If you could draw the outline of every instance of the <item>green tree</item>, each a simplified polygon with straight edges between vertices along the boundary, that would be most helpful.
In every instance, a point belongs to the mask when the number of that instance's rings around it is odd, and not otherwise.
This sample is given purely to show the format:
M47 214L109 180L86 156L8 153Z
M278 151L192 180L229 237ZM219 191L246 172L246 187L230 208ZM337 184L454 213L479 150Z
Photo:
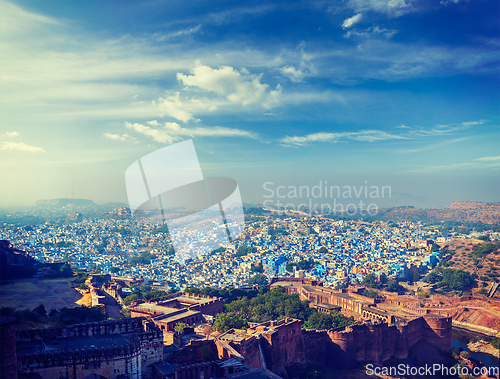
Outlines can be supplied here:
M374 273L370 273L366 275L365 275L361 283L362 284L367 287L374 288L380 288L382 287L382 283L381 282L377 280L377 278Z
M474 282L474 277L469 273L461 270L449 269L444 269L442 273L444 283L449 286L449 288L454 290L461 291L467 290L471 288Z
M130 265L145 264L150 264L152 259L156 259L157 257L156 255L146 252L142 252L137 256L131 257L128 262Z
M434 270L433 270L423 278L423 281L429 283L435 283L439 282L442 278L442 276L438 270L436 269Z
M494 337L491 342L491 344L494 348L499 349L500 349L500 337Z
M237 314L233 313L221 313L216 316L215 321L213 325L213 329L218 331L222 333L228 330L233 328L237 329L241 329L247 327L247 323L245 319L241 316Z
M264 271L263 266L261 265L254 266L252 263L251 270L252 272L263 273Z
M471 355L470 357L470 353L464 350L465 351L461 351L460 354L460 355L462 358L467 360L470 359Z
M387 288L389 292L405 292L406 290L405 288L395 281L393 280L389 280L388 283L388 288Z
M353 324L355 321L353 316L348 317L348 318L344 316L341 312L336 311L332 311L331 314L333 318L333 320L332 327L335 328Z
M123 307L120 311L120 312L124 317L129 318L131 317L131 312L127 307Z
M412 276L412 282L417 282L420 278L421 276L419 271L418 270L414 270L416 271L413 271Z
M72 277L73 275L73 271L70 265L66 263L65 264L61 266L59 270L60 274L59 276L62 277Z
M81 284L85 282L87 280L87 276L84 274L82 275L81 275L73 281L73 282L77 284Z
M254 253L258 250L254 247L251 247L243 245L239 247L237 251L237 256L239 257L244 256L251 253Z
M307 324L310 330L311 329L320 330L331 329L333 324L333 317L329 314L322 313L318 312L313 312L307 321Z
M42 304L40 304L40 305L34 308L33 311L34 312L39 315L43 317L47 317L47 313L44 305Z
M130 294L124 299L123 300L124 305L128 307L129 305L130 307L131 302L138 300L141 300L140 296L137 294Z
M362 295L371 298L376 298L378 296L378 292L374 290L364 289Z
M181 333L185 330L184 329L189 327L189 325L185 323L180 322L182 323L177 323L174 328L175 331Z
M268 284L268 280L266 276L262 274L257 274L255 275L250 277L248 281L249 284L252 285L259 285L259 286Z
M433 243L431 248L431 252L436 252L440 250L440 246L438 244L434 243Z
M92 307L78 306L76 307L68 308L66 307L61 309L59 312L60 323L64 325L69 325L78 323L102 321L106 318L99 307Z

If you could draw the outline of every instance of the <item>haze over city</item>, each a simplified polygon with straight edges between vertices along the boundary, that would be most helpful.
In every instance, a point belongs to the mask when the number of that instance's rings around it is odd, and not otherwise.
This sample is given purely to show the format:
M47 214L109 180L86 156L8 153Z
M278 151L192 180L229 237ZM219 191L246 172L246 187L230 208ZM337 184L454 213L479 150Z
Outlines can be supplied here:
M192 138L205 176L227 176L238 181L244 203L262 203L267 193L263 186L314 186L321 182L339 186L390 186L391 198L379 199L378 206L411 205L422 207L442 207L453 201L500 202L499 99L498 1L405 1L351 0L347 1L271 2L201 2L151 1L142 3L26 1L1 2L0 119L0 207L33 205L37 200L69 197L88 198L98 203L127 202L124 174L128 166L142 156L173 143Z

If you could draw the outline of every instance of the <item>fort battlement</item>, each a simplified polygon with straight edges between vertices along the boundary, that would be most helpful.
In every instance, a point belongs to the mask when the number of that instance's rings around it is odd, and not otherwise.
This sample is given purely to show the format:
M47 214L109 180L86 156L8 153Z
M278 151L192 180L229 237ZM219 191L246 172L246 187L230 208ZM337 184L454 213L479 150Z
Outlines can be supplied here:
M409 349L419 341L424 340L442 350L449 350L451 341L451 330L452 326L450 317L443 317L436 315L427 315L409 321L405 323L389 325L388 323L378 321L368 322L361 325L351 325L346 327L329 330L327 333L330 340L343 352L341 361L350 362L349 356L354 354L356 360L381 364L390 357L404 358L408 357Z
M17 332L17 341L19 346L18 365L19 372L27 374L32 373L39 373L43 378L52 379L71 377L85 377L92 374L100 375L110 379L116 379L120 377L138 378L142 376L150 377L152 373L152 364L163 360L163 334L153 323L143 318L136 318L73 325L58 328L23 331Z
M106 360L112 358L113 360L120 359L130 359L140 354L141 350L140 346L132 344L112 347L98 349L94 348L85 350L66 351L50 353L46 353L26 355L18 357L18 365L20 370L28 368L44 368L56 366L63 366L77 364L83 364L94 361Z
M143 365L143 360L141 356L142 351L141 347L131 344L124 346L114 347L84 351L73 351L22 356L18 358L18 366L19 372L26 374L37 374L44 378L51 379L85 377L92 375L99 375L111 379L117 379L121 377L128 377L139 378L143 374L149 375L152 372L150 367Z
M279 375L287 365L294 363L314 363L335 368L355 368L358 362L367 362L379 365L391 358L405 359L409 356L410 348L420 341L424 341L442 350L449 350L451 342L451 318L430 314L403 322L387 323L380 319L367 320L363 323L354 324L327 330L313 330L301 329L301 320L285 319L277 321L269 321L258 324L254 323L249 324L250 328L245 331L231 330L216 337L220 357L229 357L235 355L229 350L234 349L244 358L244 363L256 368L265 366Z
M80 324L77 324L55 328L18 331L16 333L16 341L34 341L46 339L53 339L74 337L115 334L134 333L143 333L144 331L143 320L147 320L143 317L138 318L114 320Z

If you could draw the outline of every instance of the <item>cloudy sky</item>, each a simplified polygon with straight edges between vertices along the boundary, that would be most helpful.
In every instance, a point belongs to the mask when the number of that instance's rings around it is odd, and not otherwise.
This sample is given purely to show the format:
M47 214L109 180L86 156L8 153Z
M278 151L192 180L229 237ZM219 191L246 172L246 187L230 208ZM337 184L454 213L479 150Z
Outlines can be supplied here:
M132 162L158 148L192 138L205 176L225 176L237 179L245 202L263 202L265 182L286 186L315 185L320 181L339 186L391 186L393 196L379 205L444 206L452 201L500 201L499 2L495 0L432 0L256 1L95 1L22 1L0 2L0 169L1 175L0 206L31 205L39 199L71 197L73 182L76 197L91 199L99 203L127 200L123 173Z

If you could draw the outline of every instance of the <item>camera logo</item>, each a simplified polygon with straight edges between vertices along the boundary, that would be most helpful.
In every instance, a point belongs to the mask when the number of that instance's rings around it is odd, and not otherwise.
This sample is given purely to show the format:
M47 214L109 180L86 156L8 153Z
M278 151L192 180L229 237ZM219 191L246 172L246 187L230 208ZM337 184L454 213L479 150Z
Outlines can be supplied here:
M204 178L192 140L187 140L160 149L141 158L130 165L125 173L126 188L131 215L145 214L150 215L152 220L159 225L167 225L177 259L183 263L187 259L204 255L234 240L243 232L245 223L242 201L237 182L230 178L214 177Z

